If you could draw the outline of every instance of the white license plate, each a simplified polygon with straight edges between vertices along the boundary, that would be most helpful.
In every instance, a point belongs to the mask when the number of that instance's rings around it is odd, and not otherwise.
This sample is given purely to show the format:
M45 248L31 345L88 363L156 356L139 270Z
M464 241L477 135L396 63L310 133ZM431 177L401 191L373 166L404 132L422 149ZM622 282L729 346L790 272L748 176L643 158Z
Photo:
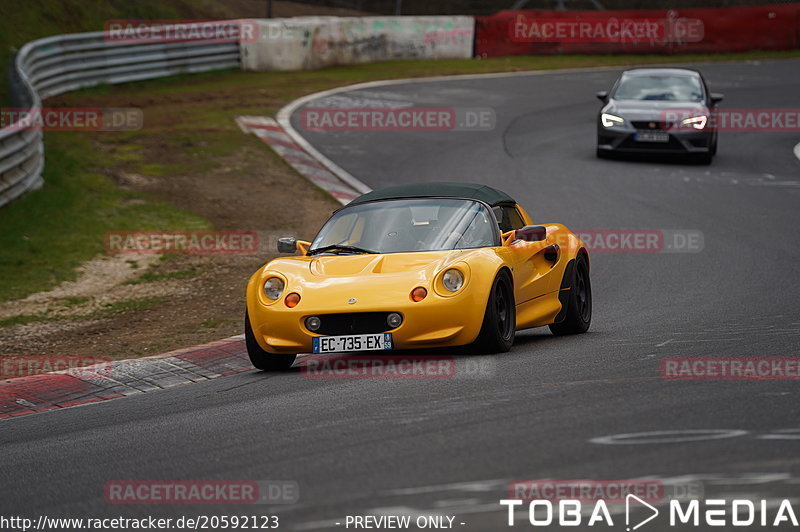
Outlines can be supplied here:
M314 337L312 341L312 350L314 354L321 353L346 352L384 350L390 350L393 348L392 333L377 333L374 334L330 336Z
M653 142L664 143L669 142L669 134L665 132L655 132L643 131L641 132L637 132L634 136L634 140L638 142Z

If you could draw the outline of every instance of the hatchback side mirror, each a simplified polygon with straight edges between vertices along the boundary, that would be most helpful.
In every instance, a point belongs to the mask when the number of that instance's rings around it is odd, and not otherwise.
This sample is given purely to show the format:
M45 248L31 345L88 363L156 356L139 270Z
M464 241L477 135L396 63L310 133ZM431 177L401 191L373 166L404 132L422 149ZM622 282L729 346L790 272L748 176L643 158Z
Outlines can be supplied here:
M608 98L608 91L600 91L596 93L596 97L600 100L604 102L606 102Z
M721 102L724 98L724 95L720 93L711 93L710 95L710 99L712 104L717 104Z
M546 228L543 226L533 225L529 225L515 231L514 239L530 242L536 242L545 240L546 236Z
M297 239L294 237L284 237L278 239L277 244L277 251L280 253L293 253L297 251Z

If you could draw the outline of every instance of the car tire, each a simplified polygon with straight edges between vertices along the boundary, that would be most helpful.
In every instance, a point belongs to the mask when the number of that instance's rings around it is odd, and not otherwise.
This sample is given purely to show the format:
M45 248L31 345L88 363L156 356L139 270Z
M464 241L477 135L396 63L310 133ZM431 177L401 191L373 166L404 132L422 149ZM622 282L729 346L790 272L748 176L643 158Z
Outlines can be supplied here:
M513 344L516 330L516 313L512 281L507 273L501 272L494 280L488 299L481 330L475 344L482 352L491 354L508 352Z
M608 153L604 150L597 148L596 151L596 157L599 159L606 159L610 158Z
M572 277L569 281L570 288L566 304L566 314L563 321L549 325L551 332L555 335L565 335L585 333L590 328L592 313L592 298L588 262L584 254L579 254L575 260L575 266L572 270Z
M249 358L254 367L260 370L269 371L280 371L289 369L296 359L296 355L292 354L272 354L265 351L258 345L250 322L248 313L246 311L245 318L245 342Z

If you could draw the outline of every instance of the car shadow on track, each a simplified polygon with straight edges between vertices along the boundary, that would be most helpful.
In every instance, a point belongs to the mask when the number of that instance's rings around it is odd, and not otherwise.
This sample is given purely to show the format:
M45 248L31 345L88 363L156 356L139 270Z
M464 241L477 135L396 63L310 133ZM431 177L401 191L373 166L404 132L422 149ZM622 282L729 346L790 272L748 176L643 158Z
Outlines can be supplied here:
M554 342L560 344L560 338L547 332L538 332L533 334L527 333L518 334L511 351L507 353L490 354L473 345L454 347L408 350L396 350L388 352L362 352L300 355L290 369L277 372L255 372L251 375L275 375L300 374L307 378L351 378L388 377L395 376L399 378L408 377L408 371L415 372L414 377L421 378L435 378L429 372L439 375L444 372L451 376L456 372L468 372L478 374L482 372L494 371L500 357L519 354L521 350Z
M709 163L705 161L700 156L689 154L677 154L629 153L618 153L610 152L597 159L604 160L625 162L644 163L651 163L678 166L701 167L709 167L714 162Z

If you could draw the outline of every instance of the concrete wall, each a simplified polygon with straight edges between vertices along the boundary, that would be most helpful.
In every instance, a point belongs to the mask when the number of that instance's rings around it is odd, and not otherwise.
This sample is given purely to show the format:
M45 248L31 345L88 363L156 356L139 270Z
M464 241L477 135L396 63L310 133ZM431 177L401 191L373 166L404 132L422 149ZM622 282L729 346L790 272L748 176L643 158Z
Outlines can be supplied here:
M424 59L469 58L473 56L474 18L468 16L408 17L302 17L256 21L258 33L240 43L242 69L252 71L279 71L306 70L339 65L401 59Z

